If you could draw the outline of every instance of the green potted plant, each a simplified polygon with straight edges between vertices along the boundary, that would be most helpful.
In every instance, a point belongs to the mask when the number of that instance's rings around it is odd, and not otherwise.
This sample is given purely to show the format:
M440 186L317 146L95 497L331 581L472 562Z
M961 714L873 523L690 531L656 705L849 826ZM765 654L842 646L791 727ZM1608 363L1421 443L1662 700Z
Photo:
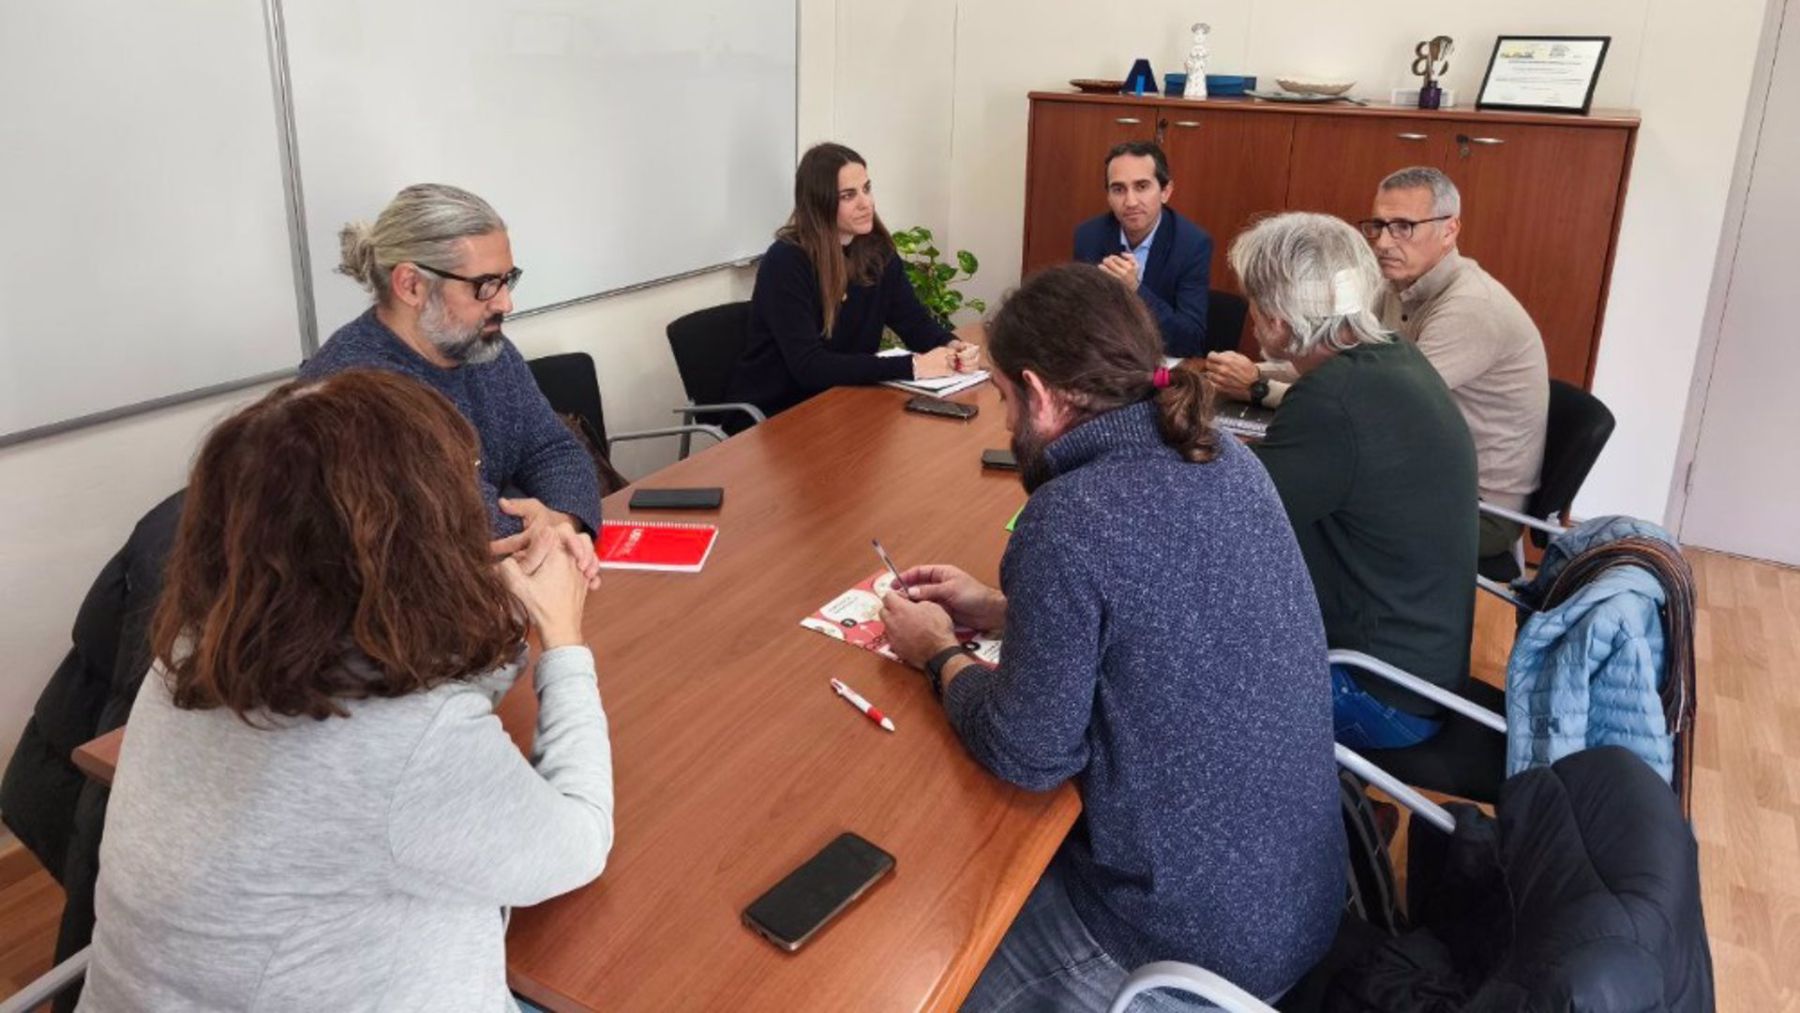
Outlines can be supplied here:
M964 309L972 309L978 313L984 313L987 307L983 299L966 297L957 287L972 278L978 270L979 262L973 254L965 250L955 251L955 264L940 262L941 253L934 243L931 231L921 226L894 232L892 236L910 282L920 301L944 328L952 328L954 315Z

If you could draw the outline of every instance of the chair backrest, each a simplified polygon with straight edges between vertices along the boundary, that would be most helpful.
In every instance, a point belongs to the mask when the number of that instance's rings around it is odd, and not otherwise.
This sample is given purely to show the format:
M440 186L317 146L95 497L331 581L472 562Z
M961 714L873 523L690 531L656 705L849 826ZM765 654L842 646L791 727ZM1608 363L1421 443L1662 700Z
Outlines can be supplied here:
M684 315L667 325L666 332L684 390L692 404L716 404L726 401L733 372L747 342L749 322L749 302L734 302L708 308Z
M609 446L595 364L591 356L581 351L540 357L529 361L528 365L539 388L558 415L576 415L593 431L591 436L599 439L598 448L603 454Z
M1213 288L1208 294L1206 345L1206 351L1238 351L1243 336L1248 305L1243 296Z
M1538 490L1530 498L1526 512L1536 517L1560 517L1570 506L1614 430L1615 418L1607 407L1591 394L1563 381L1551 379L1544 451Z

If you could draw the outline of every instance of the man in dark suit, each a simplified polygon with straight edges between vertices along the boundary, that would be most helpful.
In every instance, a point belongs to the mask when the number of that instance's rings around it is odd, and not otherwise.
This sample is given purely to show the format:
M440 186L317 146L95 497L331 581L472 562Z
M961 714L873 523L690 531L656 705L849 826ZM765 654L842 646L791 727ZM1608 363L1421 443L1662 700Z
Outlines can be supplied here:
M1107 155L1105 172L1110 212L1082 223L1074 233L1074 259L1099 266L1136 291L1158 322L1166 354L1177 357L1199 356L1207 353L1207 310L1212 239L1202 227L1185 219L1166 205L1173 192L1165 152L1152 141L1131 141L1117 145Z

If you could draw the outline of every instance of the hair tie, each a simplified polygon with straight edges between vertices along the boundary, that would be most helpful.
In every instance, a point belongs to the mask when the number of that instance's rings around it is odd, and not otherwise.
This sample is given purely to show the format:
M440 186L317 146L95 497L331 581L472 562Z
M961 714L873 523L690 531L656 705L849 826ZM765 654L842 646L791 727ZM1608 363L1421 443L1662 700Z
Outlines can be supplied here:
M1159 366L1154 372L1152 378L1153 387L1160 390L1169 387L1171 383L1171 371L1165 366Z

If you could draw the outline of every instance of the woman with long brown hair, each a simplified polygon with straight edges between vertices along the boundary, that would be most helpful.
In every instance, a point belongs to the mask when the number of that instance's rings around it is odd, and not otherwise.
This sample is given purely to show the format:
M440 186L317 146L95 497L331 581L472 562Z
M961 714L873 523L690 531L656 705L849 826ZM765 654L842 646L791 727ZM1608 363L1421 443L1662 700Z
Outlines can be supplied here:
M530 577L511 559L492 562L475 433L445 397L398 374L353 369L316 384L288 383L217 426L197 457L152 632L155 664L137 696L120 758L101 845L93 955L81 1008L335 1009L380 1008L514 1010L505 980L503 907L536 903L589 882L601 872L612 842L611 762L607 726L580 624L587 583L570 552L557 551ZM534 680L540 706L532 759L524 757L495 719L494 705L521 671L528 620L542 639Z
M833 386L939 377L976 367L980 348L960 340L937 321L916 297L888 231L876 213L866 161L852 149L829 141L808 149L796 170L794 211L759 264L751 305L748 340L733 379L731 400L753 403L771 416ZM884 326L897 333L913 355L877 357Z

